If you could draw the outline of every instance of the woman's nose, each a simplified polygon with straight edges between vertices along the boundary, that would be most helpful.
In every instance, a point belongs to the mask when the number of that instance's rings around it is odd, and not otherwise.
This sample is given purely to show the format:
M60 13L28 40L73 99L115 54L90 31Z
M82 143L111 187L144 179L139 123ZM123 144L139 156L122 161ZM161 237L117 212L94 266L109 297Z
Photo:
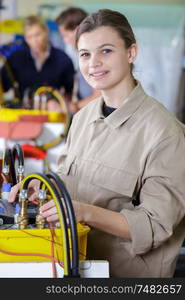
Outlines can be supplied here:
M102 65L102 62L99 56L97 55L91 55L89 63L89 67L94 68L95 68Z

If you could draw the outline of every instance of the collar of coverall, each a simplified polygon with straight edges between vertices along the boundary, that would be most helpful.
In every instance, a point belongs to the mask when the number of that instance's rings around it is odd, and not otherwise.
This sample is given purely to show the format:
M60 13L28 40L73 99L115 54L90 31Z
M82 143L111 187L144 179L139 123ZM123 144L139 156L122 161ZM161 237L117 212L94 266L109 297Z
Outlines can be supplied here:
M113 127L111 128L116 128L118 127L128 120L136 111L142 104L146 95L140 83L140 82L137 81L137 85L136 86L130 94L124 101L123 104L107 117L105 118L102 112L102 108L103 104L104 101L102 97L98 98L95 105L94 106L94 110L89 118L88 124L95 122L100 119L104 119L104 122L106 122L108 126Z

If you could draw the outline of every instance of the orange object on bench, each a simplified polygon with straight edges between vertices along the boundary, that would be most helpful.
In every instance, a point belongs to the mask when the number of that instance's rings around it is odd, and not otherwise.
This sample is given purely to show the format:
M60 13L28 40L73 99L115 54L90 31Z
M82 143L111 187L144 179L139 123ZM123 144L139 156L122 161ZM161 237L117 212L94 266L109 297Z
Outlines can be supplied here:
M46 158L47 154L46 152L40 149L35 146L27 144L23 144L22 147L22 148L24 152L24 157L27 158L33 158L37 160L44 160Z
M28 121L30 122L21 121L17 121L15 122L0 122L0 137L2 137L6 139L33 139L37 138L40 134L41 133L43 124L38 122L34 122Z

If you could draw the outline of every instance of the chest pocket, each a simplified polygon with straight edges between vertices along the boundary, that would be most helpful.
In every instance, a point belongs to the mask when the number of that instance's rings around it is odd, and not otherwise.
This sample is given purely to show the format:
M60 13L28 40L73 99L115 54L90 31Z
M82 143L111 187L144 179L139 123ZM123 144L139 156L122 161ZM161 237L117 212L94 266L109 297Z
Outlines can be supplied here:
M62 164L60 161L60 172L65 175L68 175L75 176L76 174L77 167L75 161L75 157L72 157L68 155L69 156L64 156L62 160L61 158Z
M113 192L117 194L120 194L125 196L132 197L134 193L138 177L136 174L133 174L123 170L119 170L114 168L109 167L100 165L96 170L96 171L93 176L92 180L92 184L108 190Z

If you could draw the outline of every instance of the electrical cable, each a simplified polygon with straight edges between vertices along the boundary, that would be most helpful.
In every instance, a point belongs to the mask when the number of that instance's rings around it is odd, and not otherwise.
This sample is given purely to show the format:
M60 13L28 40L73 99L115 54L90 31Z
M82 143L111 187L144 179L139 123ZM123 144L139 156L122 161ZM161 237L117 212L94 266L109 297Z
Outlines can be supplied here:
M41 236L39 236L39 235L28 232L27 231L23 229L18 229L22 232L26 233L26 234L31 236L34 237L42 239L46 241L50 242L53 241L48 238ZM16 223L14 224L10 224L10 225L3 228L2 229L1 227L5 226L3 225L4 224L0 225L0 227L1 229L0 230L5 230L11 229L14 225L18 225L20 223ZM62 244L58 242L54 241L54 244L59 246L62 247ZM79 255L83 256L85 260L86 255L84 253L80 252L79 251ZM57 254L57 259L59 264L62 262L59 262L59 257ZM62 266L63 268L63 265Z
M56 259L54 255L54 245L57 244L54 239L54 228L52 222L48 223L50 224L51 240L49 240L44 238L44 240L46 240L50 242L51 244L51 256L47 255L48 254L38 253L28 253L22 252L24 253L12 252L0 249L0 252L4 254L10 255L27 256L37 256L41 257L48 258L51 260L52 264L52 268L53 278L56 278L57 276L57 271L55 263L57 262L60 266L60 267L64 268L64 265L60 262L58 258ZM20 230L24 232L26 231ZM35 237L39 237L41 236L37 236ZM62 245L60 244L59 244L60 246ZM33 236L35 236L34 234Z
M79 260L78 241L78 236L77 231L76 220L73 206L71 198L66 188L64 183L61 179L57 174L53 172L50 172L45 175L50 179L53 179L58 188L61 198L63 198L65 204L67 215L69 222L69 226L71 234L72 254L72 276L75 277L80 277L79 272Z
M57 276L57 272L55 263L54 258L54 245L55 247L54 240L54 231L53 222L49 222L49 227L51 235L51 251L52 263L52 267L53 277L56 278Z
M4 254L10 255L25 256L38 256L46 258L51 260L52 258L55 262L59 262L58 261L57 259L52 257L52 256L46 254L38 253L28 253L30 252L26 253L13 252L9 251L0 249L0 252Z
M20 229L21 232L25 232L24 233L33 237L39 238L49 242L52 242L52 238L51 240L45 237L35 234L34 234L22 229ZM60 261L59 262L59 258L57 248L56 249L57 258L54 258L54 262L56 262L63 268L64 268L64 264ZM80 270L87 270L91 268L92 263L90 262L89 261L89 266L87 267L83 267L85 268L80 267ZM10 225L4 228L2 228L0 230L7 230L13 227L15 225L13 224ZM62 244L53 240L53 244L62 247ZM78 253L85 258L87 256L84 253L80 252ZM12 255L17 255L13 253L12 253ZM42 254L39 254L39 256L42 256ZM1 228L3 225L0 225ZM11 255L11 253L8 254ZM35 254L33 253L32 253L33 255ZM16 225L18 224L17 222ZM1 250L4 251L6 250ZM37 257L37 252L36 255Z
M25 178L23 180L21 184L21 189L26 190L27 190L29 184L31 180L36 179L42 181L40 182L45 184L51 195L53 200L54 200L59 218L60 223L60 227L62 235L63 248L64 264L64 277L71 277L72 273L71 271L70 260L69 235L68 237L68 234L67 225L66 221L64 208L58 192L56 188L53 183L49 180L49 178L44 175L37 173L33 173L35 174L30 174Z
M64 230L62 231L63 243L63 249L65 249L67 251L64 251L64 272L65 276L71 276L70 263L69 241L68 237L67 228L67 224L65 218L64 208L59 206L59 215L61 212L62 218L63 228ZM55 186L50 182L48 178L44 177L45 176L40 174L36 173L38 174L31 174L31 179L29 174L27 178L26 176L26 183L24 186L24 179L23 182L23 188L26 188L31 180L34 179L38 179L42 182L43 182L50 192L52 196L52 197L55 201L57 207L57 200L59 203L59 195L57 195L57 190L55 190ZM28 181L27 179L28 177ZM65 248L66 245L66 249Z

